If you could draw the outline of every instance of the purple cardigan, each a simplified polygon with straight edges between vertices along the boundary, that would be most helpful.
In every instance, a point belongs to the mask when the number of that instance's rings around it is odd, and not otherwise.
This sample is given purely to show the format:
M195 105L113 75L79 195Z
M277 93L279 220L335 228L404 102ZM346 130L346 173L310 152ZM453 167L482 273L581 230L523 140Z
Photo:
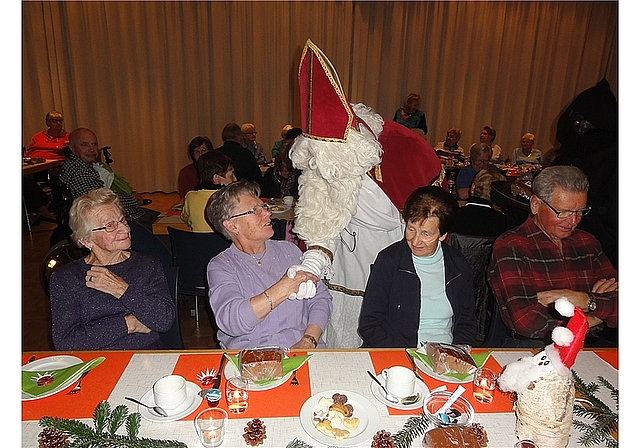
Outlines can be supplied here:
M279 241L268 239L266 243L266 253L261 260L263 266L258 266L256 260L233 245L212 259L207 268L210 304L219 329L218 338L223 349L238 349L271 346L290 347L300 340L308 324L316 324L324 330L332 309L332 299L323 281L318 281L316 294L312 299L296 300L286 300L269 313L261 323L250 306L249 299L261 293L281 279L289 267L295 264L300 264L301 251L293 244L287 241ZM322 339L318 341L318 348L325 347L325 343Z
M162 348L158 332L165 332L169 330L176 316L176 313L160 261L149 255L133 251L128 259L118 264L107 266L109 270L120 277L130 285L120 299L106 293L85 286L85 276L90 267L82 258L63 266L53 273L50 280L53 343L56 350L133 350ZM139 321L152 330L149 334L136 333L128 334L124 315L133 314Z

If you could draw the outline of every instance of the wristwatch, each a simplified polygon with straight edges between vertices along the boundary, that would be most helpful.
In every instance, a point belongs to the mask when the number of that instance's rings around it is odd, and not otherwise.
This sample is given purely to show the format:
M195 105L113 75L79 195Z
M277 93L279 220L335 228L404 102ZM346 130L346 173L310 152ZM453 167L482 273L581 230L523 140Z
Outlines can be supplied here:
M596 310L597 306L597 305L594 294L592 293L590 293L588 294L589 298L588 310L591 312Z

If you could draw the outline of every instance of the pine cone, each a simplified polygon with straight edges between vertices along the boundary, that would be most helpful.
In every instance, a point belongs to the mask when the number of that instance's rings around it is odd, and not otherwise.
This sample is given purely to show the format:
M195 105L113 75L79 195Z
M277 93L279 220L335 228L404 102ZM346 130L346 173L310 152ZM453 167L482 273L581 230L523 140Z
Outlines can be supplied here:
M39 448L65 448L69 446L69 441L67 436L61 431L54 428L45 427L41 432L38 437L38 444Z
M244 429L244 433L243 436L247 445L256 446L262 444L266 437L266 427L263 421L256 418L247 423L247 425Z
M395 444L392 437L390 433L384 430L380 430L374 435L372 443L370 448L395 448Z

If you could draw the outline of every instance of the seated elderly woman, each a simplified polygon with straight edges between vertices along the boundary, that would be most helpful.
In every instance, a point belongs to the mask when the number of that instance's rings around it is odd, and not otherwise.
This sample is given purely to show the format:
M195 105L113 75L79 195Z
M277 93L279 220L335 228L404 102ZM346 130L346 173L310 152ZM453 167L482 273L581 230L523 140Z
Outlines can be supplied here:
M363 340L363 347L418 347L418 341L438 342L473 345L477 335L472 270L462 253L443 242L453 224L458 205L454 197L436 185L417 188L409 197L403 209L403 217L406 223L405 238L380 251L372 267L365 291L359 322L358 331Z
M513 150L512 164L517 165L531 165L542 164L542 154L540 150L533 147L535 140L535 135L528 132L521 137L521 146Z
M79 197L74 201L69 213L69 224L72 230L71 238L80 246L90 249L89 255L61 267L53 273L50 279L50 293L53 342L56 350L133 350L162 348L159 333L168 331L174 322L176 315L162 266L159 260L149 255L129 250L131 244L130 231L117 194L106 188L99 188Z
M181 198L185 198L187 191L195 190L199 182L199 178L197 166L198 159L203 154L214 149L212 143L208 137L204 136L197 136L191 140L188 146L188 156L192 162L181 169L178 176L178 191Z
M231 246L210 261L207 268L210 304L218 326L218 339L222 348L229 349L253 348L260 346L275 346L306 349L326 346L321 337L332 310L331 296L323 283L315 275L299 270L292 279L287 276L288 268L301 262L302 253L295 245L287 241L272 240L273 230L268 206L260 199L260 188L256 183L244 180L239 180L219 190L210 197L205 212L209 225L232 241ZM309 299L295 300L295 294L299 289L312 286L312 282L317 284L317 294Z

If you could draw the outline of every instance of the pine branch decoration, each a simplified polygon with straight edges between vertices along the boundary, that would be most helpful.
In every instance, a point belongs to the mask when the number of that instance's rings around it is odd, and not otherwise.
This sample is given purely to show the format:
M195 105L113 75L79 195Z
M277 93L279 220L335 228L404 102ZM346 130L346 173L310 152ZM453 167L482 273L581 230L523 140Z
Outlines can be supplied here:
M286 448L313 448L312 446L303 441L296 438L292 441L287 444Z
M574 415L593 421L592 423L587 423L574 419L573 426L584 434L577 441L586 447L602 444L610 448L618 448L618 390L609 382L601 376L598 377L598 382L586 384L577 374L575 371L572 371L576 393L576 398L574 406ZM595 396L602 386L606 388L609 392L616 405L616 412L612 411L608 406Z
M187 445L182 442L170 440L160 440L137 437L141 417L139 413L128 415L128 410L126 406L122 405L117 406L112 412L108 402L103 401L97 405L93 415L94 429L82 422L76 420L45 416L40 419L39 425L44 428L51 428L60 431L69 438L69 448L102 448L106 447L117 448L187 448ZM120 435L115 433L124 423L127 430L127 435Z
M401 430L392 435L395 444L397 448L409 448L416 437L421 437L429 428L430 422L423 411L420 416L415 416L408 418Z

